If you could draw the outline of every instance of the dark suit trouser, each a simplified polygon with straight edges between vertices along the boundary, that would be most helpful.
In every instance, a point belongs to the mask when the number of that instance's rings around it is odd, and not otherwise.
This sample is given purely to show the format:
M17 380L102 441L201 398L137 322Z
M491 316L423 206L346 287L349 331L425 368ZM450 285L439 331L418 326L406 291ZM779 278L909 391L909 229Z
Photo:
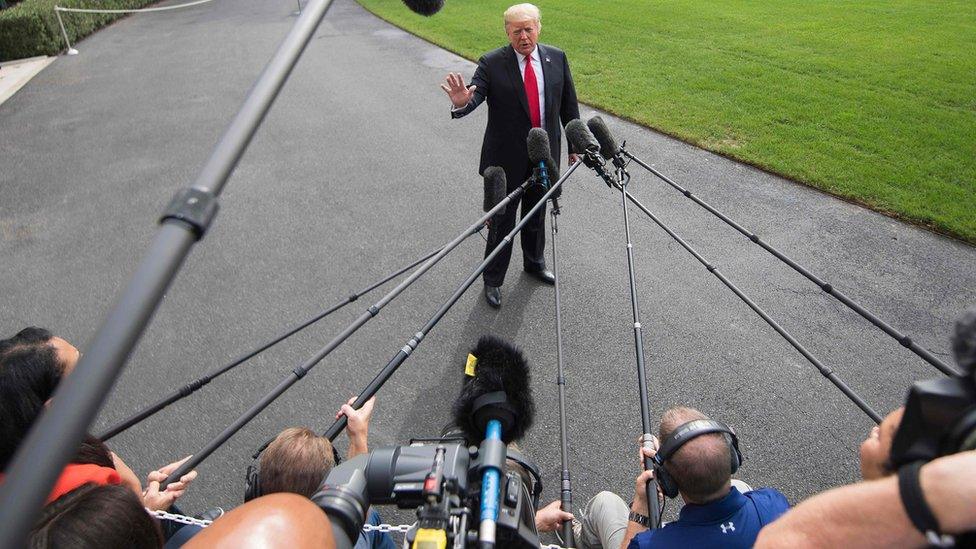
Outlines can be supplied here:
M523 255L523 266L528 272L545 268L544 250L545 246L545 219L546 207L542 207L525 225L519 234ZM504 213L495 215L491 220L488 238L486 245L485 258L489 255L502 240L516 226L516 201L508 204ZM503 284L512 253L512 247L510 242L488 265L483 274L484 285L497 287ZM534 207L545 192L540 185L530 185L522 195L520 202L522 215Z

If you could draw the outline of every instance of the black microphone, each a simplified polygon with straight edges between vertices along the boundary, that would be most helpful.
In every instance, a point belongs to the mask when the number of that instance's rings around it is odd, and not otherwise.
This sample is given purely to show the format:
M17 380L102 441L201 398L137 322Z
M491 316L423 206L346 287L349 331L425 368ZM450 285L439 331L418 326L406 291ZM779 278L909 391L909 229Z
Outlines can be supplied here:
M626 167L626 161L621 154L621 150L605 123L600 116L594 116L586 123L589 129L600 145L600 153L602 157L613 162L615 166L622 169Z
M502 168L495 166L489 166L483 171L484 183L484 194L483 211L488 212L506 197L507 186L505 173ZM500 209L495 215L503 214L508 206Z
M453 406L454 419L468 442L481 441L478 454L478 470L482 477L479 522L478 548L492 549L496 542L496 529L500 507L500 481L506 458L506 444L521 438L532 424L535 412L531 391L528 364L521 352L511 344L492 336L483 336L469 354L465 370L466 380Z
M567 124L565 128L567 138L572 150L576 152L582 156L582 160L586 166L592 169L604 180L608 186L612 187L616 184L613 178L606 170L604 161L599 154L600 150L600 146L584 123L578 119L574 119Z
M438 12L443 7L444 1L442 0L403 0L403 2L409 9L418 14L425 16L430 16Z

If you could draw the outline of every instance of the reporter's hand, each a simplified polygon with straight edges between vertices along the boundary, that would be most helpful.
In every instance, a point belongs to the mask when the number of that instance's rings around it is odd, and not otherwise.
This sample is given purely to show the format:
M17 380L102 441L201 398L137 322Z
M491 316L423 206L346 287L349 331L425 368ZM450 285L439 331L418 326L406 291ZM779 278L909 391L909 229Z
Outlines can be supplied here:
M153 510L167 510L184 494L187 488L197 476L195 469L184 475L178 480L170 483L163 492L159 491L160 483L192 456L188 456L182 460L167 465L147 475L147 489L142 493L143 506Z
M569 166L573 166L574 164L580 160L580 155L576 153L569 153L568 158L568 164Z
M651 435L652 448L643 448L644 435L642 435L637 439L639 450L639 456L638 465L643 471L635 478L635 493L632 505L631 510L645 516L649 516L648 504L646 494L646 486L648 482L654 478L654 474L653 469L644 470L644 458L653 458L659 448L659 442L656 436ZM659 484L657 488L660 508L664 497Z
M536 527L538 532L550 532L554 531L561 526L563 522L574 519L574 515L561 510L561 502L557 500L550 503L536 512L535 519Z
M343 416L347 416L347 433L350 443L347 459L363 453L368 453L368 434L369 424L373 411L376 397L375 396L366 401L361 408L357 410L351 406L357 398L355 396L350 398L346 404L342 406L336 416L337 419Z

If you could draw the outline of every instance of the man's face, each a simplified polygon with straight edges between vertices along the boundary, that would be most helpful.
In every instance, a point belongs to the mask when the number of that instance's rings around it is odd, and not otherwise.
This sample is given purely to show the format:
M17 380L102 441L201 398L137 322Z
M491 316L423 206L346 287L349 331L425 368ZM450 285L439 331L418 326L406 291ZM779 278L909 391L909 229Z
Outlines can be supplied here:
M860 462L863 480L870 480L879 479L892 473L889 467L889 461L892 443L903 416L904 407L900 407L886 416L880 425L873 428L867 439L860 445Z
M55 348L59 361L62 366L62 379L70 374L77 364L80 357L80 353L78 349L62 338L56 336L51 338L50 343Z
M519 53L525 56L529 55L535 48L537 43L540 30L540 24L531 19L520 21L507 22L505 26L506 32L513 48Z

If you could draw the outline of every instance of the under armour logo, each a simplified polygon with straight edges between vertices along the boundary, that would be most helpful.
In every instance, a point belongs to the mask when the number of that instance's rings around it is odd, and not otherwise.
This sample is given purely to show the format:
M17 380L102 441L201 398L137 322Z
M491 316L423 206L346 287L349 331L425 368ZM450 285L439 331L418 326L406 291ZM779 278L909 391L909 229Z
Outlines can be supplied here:
M729 523L725 524L721 524L720 527L724 535L730 531L734 533L735 529L733 522L730 521Z

